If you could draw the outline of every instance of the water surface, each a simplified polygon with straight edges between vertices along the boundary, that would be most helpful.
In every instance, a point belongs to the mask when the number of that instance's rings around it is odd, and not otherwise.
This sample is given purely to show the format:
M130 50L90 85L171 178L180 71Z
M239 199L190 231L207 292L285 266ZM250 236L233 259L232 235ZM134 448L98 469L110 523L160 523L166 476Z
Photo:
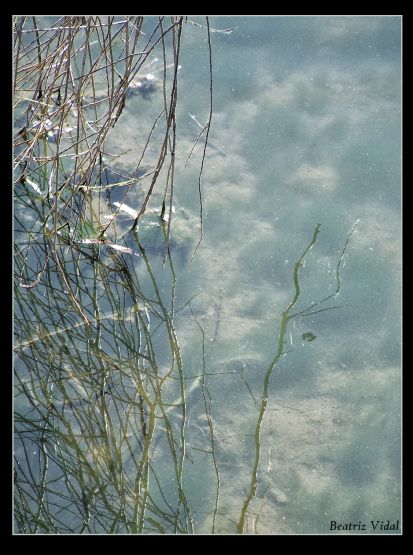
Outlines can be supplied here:
M213 112L202 182L203 238L192 260L191 256L200 237L198 179L202 153L202 139L184 166L200 129L192 116L204 126L209 114L209 70L206 31L189 23L185 24L180 63L175 180L176 244L172 254L175 276L175 307L193 300L174 316L174 326L180 347L187 394L186 446L182 477L194 533L231 533L242 532L264 534L297 534L360 533L360 529L332 531L330 523L366 523L366 533L390 533L372 528L371 522L400 522L400 17L322 17L212 17L209 23L213 29L236 28L232 33L211 32L213 72ZM161 96L159 91L149 98L130 97L118 124L108 136L107 150L121 154L118 166L130 171ZM282 315L295 294L294 269L320 223L320 231L300 270L300 294L293 312L297 313L331 295L330 301L316 308L335 308L291 318L283 336L284 351L271 372L265 409L261 414L264 379L279 346ZM167 459L168 445L164 435L153 455L153 467L161 481L164 500L155 486L150 491L159 504L176 502L174 471ZM170 294L171 276L162 265L162 255L153 251L149 255L164 299ZM171 363L164 334L154 338L160 370ZM152 287L141 258L130 256L129 262L149 292ZM259 455L254 493L250 496L257 456L257 423L261 415ZM178 385L164 388L170 403L179 393ZM214 433L214 459L210 453L212 425Z

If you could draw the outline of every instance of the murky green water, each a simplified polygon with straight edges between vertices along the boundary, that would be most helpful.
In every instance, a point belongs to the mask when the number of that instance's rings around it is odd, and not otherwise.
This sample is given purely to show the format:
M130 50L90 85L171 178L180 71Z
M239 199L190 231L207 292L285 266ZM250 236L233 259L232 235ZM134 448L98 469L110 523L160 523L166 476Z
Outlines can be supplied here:
M202 183L203 239L192 261L191 257L200 236L198 182L203 143L196 147L186 168L185 163L200 130L193 117L203 125L208 119L209 86L207 34L189 23L185 26L180 63L176 153L172 259L175 275L175 307L182 307L192 298L191 304L176 312L174 324L186 386L185 453L178 481L161 419L157 447L153 449L149 490L153 503L167 512L179 502L190 507L191 532L200 534L237 532L265 534L400 533L400 17L215 17L209 22L214 29L236 28L231 34L211 33L213 70L213 113ZM134 165L144 127L152 121L162 94L158 91L148 98L131 97L106 142L107 151L122 153L117 166L128 172ZM296 264L310 242L317 224L321 224L319 235L300 268L300 294L283 336L283 354L267 374L279 347L282 316L294 296ZM153 249L148 253L164 303L171 291L171 274L162 265L162 253ZM153 336L161 376L169 369L171 355L165 333ZM125 255L149 296L154 288L141 258ZM179 380L165 382L165 397L170 404L179 394ZM179 431L182 413L170 406L171 427ZM156 533L172 531L164 522L161 528L142 531ZM27 362L16 364L17 372L31 371ZM76 515L61 517L76 526ZM107 533L104 524L95 526L96 533ZM177 480L185 492L185 502L177 489ZM109 353L110 336L101 348ZM18 439L17 456L24 459ZM26 455L35 468L36 456ZM313 311L299 314L314 303ZM331 295L324 305L314 304ZM268 374L267 395L262 396ZM127 355L118 350L119 361ZM211 454L211 427L214 442Z

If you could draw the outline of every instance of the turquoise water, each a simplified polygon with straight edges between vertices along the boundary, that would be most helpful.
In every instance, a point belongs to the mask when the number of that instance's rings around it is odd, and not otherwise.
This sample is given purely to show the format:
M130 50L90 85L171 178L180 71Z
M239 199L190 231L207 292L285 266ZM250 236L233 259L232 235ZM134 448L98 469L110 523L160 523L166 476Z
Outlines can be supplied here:
M340 308L294 321L291 349L270 381L268 428L273 436L263 448L262 476L289 499L283 504L265 496L257 530L262 533L328 533L329 520L359 523L374 520L399 520L399 459L400 147L400 20L396 18L241 17L211 19L212 28L238 27L231 35L213 34L214 110L210 140L221 152L209 150L204 177L205 236L189 272L182 270L190 292L200 289L215 303L222 288L221 324L216 340L208 346L208 367L219 368L223 361L239 359L251 367L250 385L258 399L264 370L276 347L276 326L291 291L293 265L310 239L315 224L321 223L321 233L303 272L303 307L331 292L335 262L352 225L359 220L344 260L341 291L335 302ZM247 388L228 379L228 384L212 383L215 412L222 413L222 427L239 431L239 444L233 444L233 466L224 468L230 513L248 482L243 473L252 462L253 437L241 436L251 432L256 417ZM196 62L201 46L186 50L182 62L182 119L188 111L206 120L206 66ZM182 189L194 187L193 180L182 170ZM303 341L301 335L308 330L318 337L312 342ZM195 210L191 193L181 199ZM261 361L261 365L247 364L250 359ZM232 476L237 461L242 468ZM256 517L250 515L250 532Z
M212 29L236 28L231 34L211 32L213 72L213 114L202 181L203 239L192 261L191 257L200 236L198 182L203 143L196 147L186 168L185 163L200 130L191 115L204 125L209 115L209 70L206 31L187 23L184 29L180 63L174 205L191 217L182 232L184 247L171 253L176 277L176 307L182 306L190 299L199 327L187 307L175 315L175 328L181 350L187 389L187 455L182 478L192 515L194 533L235 533L250 490L256 454L256 428L262 401L264 377L278 347L282 316L294 294L294 267L321 223L318 238L306 257L300 275L301 293L293 312L298 312L331 295L329 302L317 308L337 307L292 319L286 328L284 352L269 378L267 405L262 419L256 489L243 519L243 532L267 534L400 533L401 525L389 530L371 523L400 523L400 130L400 17L211 17ZM160 95L147 100L130 99L118 124L108 136L107 149L121 152L132 146L132 151L119 158L124 169L132 166L142 127L154 118ZM204 365L216 440L216 461L220 481L218 509L214 518L217 483L214 463L206 451L209 440L203 392L198 378ZM174 497L173 477L161 444L153 459L166 496ZM161 291L166 297L170 289L170 275L163 270L159 254L151 254ZM157 345L160 366L168 364L168 350L161 335ZM140 260L130 259L145 287L145 270ZM330 521L357 526L332 531ZM178 391L172 387L168 394L171 402ZM337 296L337 264L341 284ZM205 336L204 359L200 326Z

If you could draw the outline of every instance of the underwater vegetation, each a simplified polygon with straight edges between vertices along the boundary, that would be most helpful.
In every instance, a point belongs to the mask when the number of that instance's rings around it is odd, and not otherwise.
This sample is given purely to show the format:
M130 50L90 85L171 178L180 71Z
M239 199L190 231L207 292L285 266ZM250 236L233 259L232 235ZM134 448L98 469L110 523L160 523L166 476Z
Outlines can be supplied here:
M326 276L316 254L323 229L317 218L289 248L290 263L262 251L268 266L279 268L287 285L275 304L266 290L250 291L259 308L257 315L245 299L239 321L228 311L222 275L212 296L201 290L189 295L182 285L206 268L194 268L205 241L204 171L208 166L209 132L214 120L213 36L230 37L234 28L212 28L209 18L191 20L186 17L20 17L14 17L14 199L15 260L14 467L14 525L16 534L157 534L290 533L297 530L297 513L302 515L300 531L321 530L320 519L366 518L368 503L380 504L365 488L373 484L382 496L397 488L386 464L377 462L377 449L367 430L382 430L388 440L379 454L396 469L398 442L390 443L396 419L386 424L365 408L373 393L382 403L397 402L397 378L391 393L371 387L368 375L353 395L353 374L315 366L323 333L316 327L319 319L342 308L343 267L358 227L357 220L345 236L335 240L330 273ZM180 154L180 96L183 86L185 39L190 30L191 53L197 40L205 79L205 119L188 112L195 135L185 155ZM228 345L243 343L241 327L257 323L252 350L244 342L235 358ZM205 249L211 266L219 268L222 256L235 261L214 242ZM355 427L355 415L348 410L349 398L356 399L362 428L351 441L348 423ZM307 349L307 367L289 370L287 362L300 349ZM311 270L327 288L324 294L313 294L305 277ZM192 161L192 190L176 177ZM133 113L136 133L132 142L122 126ZM262 225L266 247L273 248L270 226ZM230 154L219 145L214 151L224 165ZM185 197L194 197L198 212L178 202ZM333 513L335 487L340 492L337 515ZM226 217L224 210L211 216L213 223ZM234 209L223 191L221 204ZM257 247L247 245L246 259Z

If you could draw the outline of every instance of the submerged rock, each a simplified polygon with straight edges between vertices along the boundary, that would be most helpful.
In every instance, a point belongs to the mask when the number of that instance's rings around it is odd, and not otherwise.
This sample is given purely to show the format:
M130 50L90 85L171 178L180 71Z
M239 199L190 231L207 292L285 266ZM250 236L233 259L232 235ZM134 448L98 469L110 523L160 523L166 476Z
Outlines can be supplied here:
M177 253L186 260L194 248L199 235L200 225L199 218L183 208L177 209L173 206L171 216L167 213L163 214L160 208L149 208L139 218L136 230L136 235L131 232L125 236L125 240L132 241L136 246L136 237L139 243L146 253L152 255L163 255L167 245L171 254ZM122 226L131 228L133 221L137 216L138 212L123 204L116 203L116 207L120 213L127 214L131 217L123 221ZM170 234L167 242L168 234L169 218L171 219L170 224Z
M149 73L131 82L127 89L128 95L137 94L146 100L150 100L152 94L156 92L159 88L158 81L154 75Z

